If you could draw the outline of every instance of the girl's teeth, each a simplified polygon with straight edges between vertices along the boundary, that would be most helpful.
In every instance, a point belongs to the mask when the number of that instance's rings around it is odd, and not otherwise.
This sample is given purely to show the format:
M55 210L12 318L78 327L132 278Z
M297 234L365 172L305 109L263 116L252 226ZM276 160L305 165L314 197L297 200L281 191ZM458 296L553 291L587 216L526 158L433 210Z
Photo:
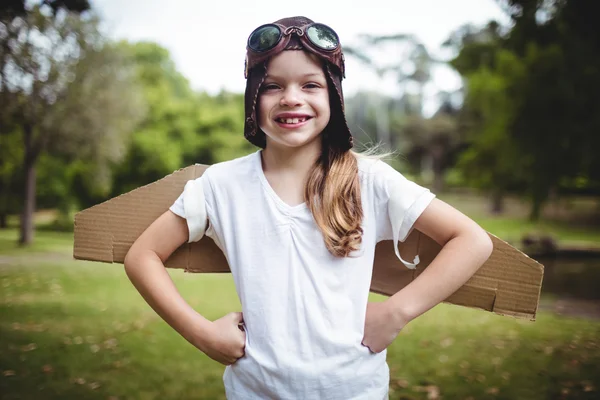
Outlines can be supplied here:
M282 117L281 121L287 124L295 124L303 122L307 119L305 118L291 118L283 119Z

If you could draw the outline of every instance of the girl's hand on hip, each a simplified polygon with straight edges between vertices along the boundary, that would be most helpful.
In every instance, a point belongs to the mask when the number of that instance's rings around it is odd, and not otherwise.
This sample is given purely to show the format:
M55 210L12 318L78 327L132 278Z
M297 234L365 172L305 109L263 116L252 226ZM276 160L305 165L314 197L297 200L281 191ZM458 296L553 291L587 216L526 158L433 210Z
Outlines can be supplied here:
M234 363L245 354L245 349L246 333L240 327L243 322L243 317L241 312L232 312L213 322L210 329L210 333L206 336L203 345L198 347L212 359L224 365L230 365Z
M387 348L397 336L406 323L397 321L397 317L394 315L390 305L387 301L382 302L368 302L365 320L364 335L362 344L370 349L374 353L379 353Z

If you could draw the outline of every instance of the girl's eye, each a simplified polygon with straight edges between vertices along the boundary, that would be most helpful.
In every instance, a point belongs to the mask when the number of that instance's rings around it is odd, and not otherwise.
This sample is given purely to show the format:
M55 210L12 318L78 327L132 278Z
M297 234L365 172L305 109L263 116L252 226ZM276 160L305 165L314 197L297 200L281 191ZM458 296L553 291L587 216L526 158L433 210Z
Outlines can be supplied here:
M320 88L321 86L321 85L314 83L307 83L304 87L308 89L313 89Z
M274 90L278 89L278 86L274 84L267 84L263 86L263 90L267 91L270 90Z

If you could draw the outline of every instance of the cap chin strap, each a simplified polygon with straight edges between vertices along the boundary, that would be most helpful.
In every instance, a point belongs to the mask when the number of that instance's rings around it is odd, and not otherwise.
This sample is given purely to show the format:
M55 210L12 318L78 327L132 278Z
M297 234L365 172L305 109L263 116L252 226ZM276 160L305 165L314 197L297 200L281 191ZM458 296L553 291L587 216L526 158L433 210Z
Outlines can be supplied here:
M396 256L408 269L415 269L420 262L420 257L416 255L412 263L405 260L401 257L398 247L399 238L401 225L405 216L403 210L406 208L401 204L402 194L397 192L400 190L397 186L392 186L390 189L390 196L388 204L388 212L390 219L393 235L393 244Z

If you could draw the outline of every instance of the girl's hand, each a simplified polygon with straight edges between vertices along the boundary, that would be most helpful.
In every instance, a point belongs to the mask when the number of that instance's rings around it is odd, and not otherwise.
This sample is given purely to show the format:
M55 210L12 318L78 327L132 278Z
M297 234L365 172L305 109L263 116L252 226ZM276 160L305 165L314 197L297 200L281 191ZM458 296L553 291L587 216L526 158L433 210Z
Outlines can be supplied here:
M234 363L245 354L245 347L246 333L239 327L243 320L242 312L232 312L219 319L212 322L208 333L203 339L201 344L197 347L214 360L225 365L230 365Z
M389 302L386 301L382 302L368 302L365 321L364 336L362 344L366 346L374 353L378 353L386 349L398 335L407 322L401 321L394 314Z

